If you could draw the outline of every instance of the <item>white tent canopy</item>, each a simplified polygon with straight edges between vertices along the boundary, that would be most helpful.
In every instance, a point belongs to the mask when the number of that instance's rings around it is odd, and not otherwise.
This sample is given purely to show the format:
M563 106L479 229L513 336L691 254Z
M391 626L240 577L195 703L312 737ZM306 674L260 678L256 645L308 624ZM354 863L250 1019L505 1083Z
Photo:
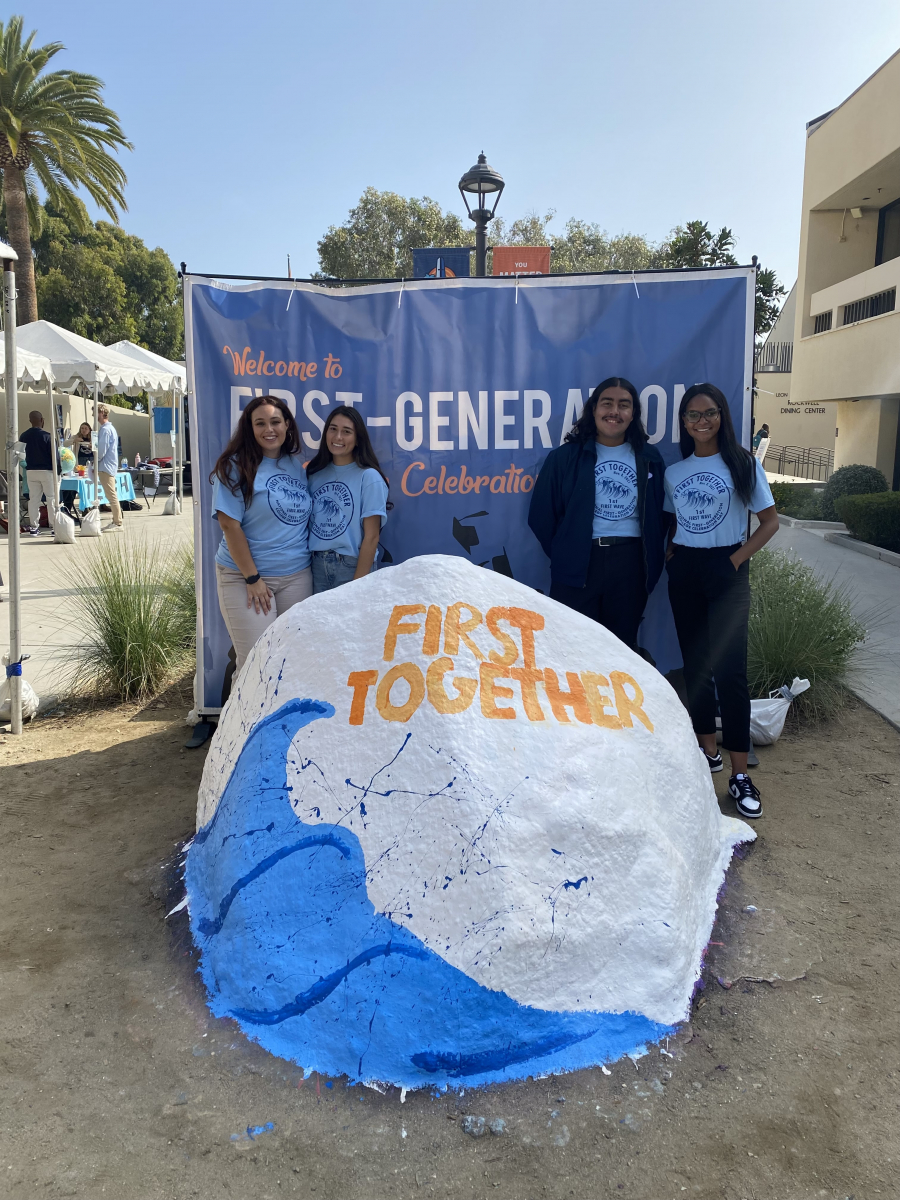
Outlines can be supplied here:
M91 341L44 320L19 326L16 332L18 344L26 350L49 359L56 385L64 389L82 383L91 385L96 384L104 394L136 394L142 391L155 393L169 391L180 382L170 363L167 367L141 362L116 350Z
M16 347L17 380L20 385L33 386L50 382L53 376L52 365L49 359L39 354L31 353L20 346ZM5 354L0 350L0 369L3 373L3 379L5 379Z
M146 348L127 340L123 340L109 345L109 349L133 359L138 363L151 368L168 372L180 382L180 389L183 394L186 389L186 368L178 362L172 361Z

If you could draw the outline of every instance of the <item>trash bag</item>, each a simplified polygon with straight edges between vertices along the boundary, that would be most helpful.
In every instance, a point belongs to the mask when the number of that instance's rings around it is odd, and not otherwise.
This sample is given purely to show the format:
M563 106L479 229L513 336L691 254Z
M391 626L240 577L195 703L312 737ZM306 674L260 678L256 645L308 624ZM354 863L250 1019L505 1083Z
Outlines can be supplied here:
M775 743L782 733L787 713L793 699L811 687L809 680L795 677L790 686L785 685L781 688L771 692L768 699L751 700L751 719L750 728L751 740L754 745L770 745Z
M91 508L84 513L81 520L81 535L89 537L97 537L101 536L102 532L101 518L99 509L95 508Z
M75 540L75 523L71 516L63 509L59 509L56 514L54 521L54 541L58 543L69 544L74 544Z
M181 506L176 494L174 492L169 495L166 501L164 508L164 515L180 515L181 511Z
M22 710L23 720L32 720L38 711L40 701L38 695L23 676L22 681ZM11 720L11 714L9 680L4 669L0 680L0 719ZM8 655L4 655L2 659L3 668L7 667L10 661Z

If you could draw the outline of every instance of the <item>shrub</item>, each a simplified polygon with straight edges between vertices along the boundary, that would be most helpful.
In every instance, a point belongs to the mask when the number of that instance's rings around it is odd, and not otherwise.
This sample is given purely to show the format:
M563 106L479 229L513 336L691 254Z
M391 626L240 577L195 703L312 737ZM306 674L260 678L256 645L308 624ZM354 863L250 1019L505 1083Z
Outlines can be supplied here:
M125 701L143 702L164 688L178 669L185 667L195 641L196 615L192 550L184 546L150 546L121 538L111 543L103 540L77 594L76 605L91 630L87 639L77 650L75 688L101 695L114 695Z
M832 714L846 703L845 677L853 651L866 637L866 630L852 613L847 590L824 580L798 560L777 551L762 550L751 558L752 591L748 645L748 678L752 697L761 698L797 677L810 679L811 688L792 703L796 715L818 719Z
M777 511L791 517L806 520L822 520L822 496L808 487L787 483L772 483L771 489Z
M869 495L848 495L838 498L835 504L836 510L852 535L862 541L891 551L900 552L900 492L881 492Z
M881 471L874 467L860 464L854 464L840 468L832 474L825 486L822 498L822 511L825 520L834 521L839 519L834 506L835 501L839 496L868 494L888 491L887 480Z

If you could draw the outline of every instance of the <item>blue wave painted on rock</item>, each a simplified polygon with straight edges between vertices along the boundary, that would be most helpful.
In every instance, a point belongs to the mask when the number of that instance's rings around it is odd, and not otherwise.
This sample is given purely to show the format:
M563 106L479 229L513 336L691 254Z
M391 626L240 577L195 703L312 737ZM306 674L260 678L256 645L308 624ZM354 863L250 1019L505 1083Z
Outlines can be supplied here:
M521 1005L504 993L484 987L431 951L412 933L374 909L367 892L364 854L356 835L344 825L302 823L291 808L285 765L292 740L305 725L334 716L332 705L313 699L293 699L257 723L248 735L213 818L196 835L188 855L186 874L192 930L201 952L201 971L215 1015L235 1018L248 1034L273 1053L327 1074L379 1080L407 1087L441 1084L468 1086L590 1066L617 1058L672 1030L634 1013L552 1012ZM366 788L367 813L392 800ZM338 786L359 803L352 788L342 779ZM319 770L315 763L304 758L300 770Z

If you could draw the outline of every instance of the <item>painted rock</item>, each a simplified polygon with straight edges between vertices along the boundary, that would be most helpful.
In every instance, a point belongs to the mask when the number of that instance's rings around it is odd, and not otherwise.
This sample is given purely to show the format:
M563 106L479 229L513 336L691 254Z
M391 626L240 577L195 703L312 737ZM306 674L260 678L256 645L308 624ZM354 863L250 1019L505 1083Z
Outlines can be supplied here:
M324 1073L405 1086L463 1086L563 1071L610 1061L667 1035L686 1014L733 846L755 836L746 824L720 814L707 767L682 705L666 680L603 627L507 577L449 556L424 556L312 598L283 614L260 639L236 682L206 761L186 875L191 925L211 1006L274 1053Z

